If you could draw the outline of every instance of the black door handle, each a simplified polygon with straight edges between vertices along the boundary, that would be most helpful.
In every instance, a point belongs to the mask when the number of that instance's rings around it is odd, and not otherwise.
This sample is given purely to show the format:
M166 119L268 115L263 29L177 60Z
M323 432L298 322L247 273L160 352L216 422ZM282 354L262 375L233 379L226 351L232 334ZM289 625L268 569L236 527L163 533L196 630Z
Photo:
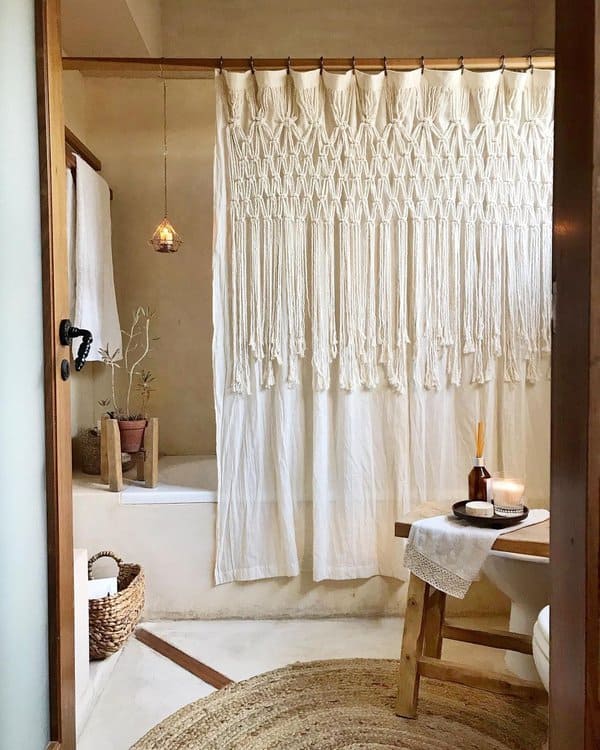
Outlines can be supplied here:
M75 367L76 371L80 371L83 367L89 354L92 342L93 342L93 337L90 331L73 326L69 319L63 319L60 324L59 333L59 337L62 344L66 346L70 345L75 338L81 337L82 341L77 352L75 360Z

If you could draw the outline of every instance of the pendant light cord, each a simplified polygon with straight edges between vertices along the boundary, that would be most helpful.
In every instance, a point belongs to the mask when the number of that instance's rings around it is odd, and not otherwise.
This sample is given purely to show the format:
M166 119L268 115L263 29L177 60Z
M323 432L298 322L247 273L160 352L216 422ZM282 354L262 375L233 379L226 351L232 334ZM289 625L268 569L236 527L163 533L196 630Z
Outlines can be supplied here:
M164 216L167 217L168 213L167 171L167 88L166 81L161 64L161 74L163 85L163 152L164 184Z

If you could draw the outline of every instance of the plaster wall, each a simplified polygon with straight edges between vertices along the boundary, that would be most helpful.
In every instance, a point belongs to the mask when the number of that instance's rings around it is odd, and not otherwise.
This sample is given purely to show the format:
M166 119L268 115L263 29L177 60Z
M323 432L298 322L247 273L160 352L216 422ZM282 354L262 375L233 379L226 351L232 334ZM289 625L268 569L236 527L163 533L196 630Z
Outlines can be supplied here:
M545 0L382 0L326 0L304 0L300 2L284 2L280 0L228 0L207 0L193 4L183 0L163 0L164 50L167 56L295 56L421 56L455 56L524 55L530 51L534 4Z

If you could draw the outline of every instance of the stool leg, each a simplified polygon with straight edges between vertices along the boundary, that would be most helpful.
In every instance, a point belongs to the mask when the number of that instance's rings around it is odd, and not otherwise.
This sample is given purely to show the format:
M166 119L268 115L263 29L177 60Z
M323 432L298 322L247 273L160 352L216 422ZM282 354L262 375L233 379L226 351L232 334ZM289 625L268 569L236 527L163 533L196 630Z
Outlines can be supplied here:
M158 418L150 418L146 427L144 438L145 458L144 472L145 486L152 489L158 485L158 458L159 436L159 422Z
M441 658L442 648L442 630L444 623L445 614L446 594L436 589L430 588L430 595L428 598L426 606L426 613L423 655L434 658Z
M429 585L411 573L409 584L399 674L399 683L396 710L396 714L408 718L415 718L417 709L419 682L418 659L422 656L424 639L424 627Z

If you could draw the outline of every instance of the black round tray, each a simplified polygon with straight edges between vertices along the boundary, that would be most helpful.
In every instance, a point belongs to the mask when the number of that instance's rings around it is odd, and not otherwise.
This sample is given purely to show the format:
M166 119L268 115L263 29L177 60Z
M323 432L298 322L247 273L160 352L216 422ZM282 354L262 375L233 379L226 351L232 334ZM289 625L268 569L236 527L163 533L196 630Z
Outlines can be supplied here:
M469 523L474 526L492 528L506 528L517 524L526 519L529 513L529 509L525 506L522 514L508 517L496 515L489 517L483 517L468 515L464 510L467 500L463 500L453 504L452 508L453 512L456 517Z

